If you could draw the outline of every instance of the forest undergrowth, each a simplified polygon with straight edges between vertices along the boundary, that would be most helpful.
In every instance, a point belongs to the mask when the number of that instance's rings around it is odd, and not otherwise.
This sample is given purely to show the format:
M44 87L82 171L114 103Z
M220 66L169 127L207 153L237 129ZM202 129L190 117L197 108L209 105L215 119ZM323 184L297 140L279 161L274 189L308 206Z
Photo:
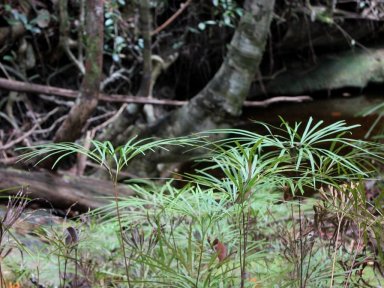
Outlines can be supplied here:
M44 144L24 152L21 161L36 159L40 161L59 155L57 162L71 154L82 153L106 170L115 187L120 180L119 175L134 157L149 157L155 151L177 145L190 152L196 149L205 149L205 155L196 159L195 173L186 173L174 179L151 180L147 179L132 179L124 181L136 194L123 199L114 188L111 204L57 225L51 223L40 225L28 232L40 241L33 245L20 236L23 225L36 211L24 213L29 201L23 191L10 200L0 225L1 287L306 287L381 287L383 282L383 192L380 171L384 159L382 144L347 138L356 126L348 126L343 120L330 125L310 119L306 123L288 123L283 120L280 128L258 123L264 130L264 134L234 129L224 129L206 132L195 136L161 140L151 139L132 139L122 146L115 147L109 142L93 141L90 149L76 143Z

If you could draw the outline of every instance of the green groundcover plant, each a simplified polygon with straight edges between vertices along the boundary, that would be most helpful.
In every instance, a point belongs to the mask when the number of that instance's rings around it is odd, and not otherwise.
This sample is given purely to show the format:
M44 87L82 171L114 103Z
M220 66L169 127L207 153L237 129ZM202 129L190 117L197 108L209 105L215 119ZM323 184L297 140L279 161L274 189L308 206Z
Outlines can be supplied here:
M330 125L314 121L311 117L306 124L298 123L291 125L282 119L281 127L274 127L261 123L256 123L266 131L262 134L243 130L225 129L210 131L194 136L163 140L147 139L142 140L132 139L124 146L115 147L109 142L93 141L90 150L77 143L47 144L36 146L21 157L23 161L38 158L40 162L50 157L57 157L56 163L70 154L81 153L107 170L116 188L120 172L136 157L148 157L159 149L168 149L174 146L183 146L187 150L202 148L206 151L204 158L196 158L196 172L181 175L182 180L166 180L161 183L140 179L133 179L125 182L135 193L135 197L121 198L115 189L111 204L82 216L80 221L67 223L62 227L42 228L37 232L49 245L31 248L18 247L29 251L21 257L8 257L7 266L15 279L33 287L37 285L68 287L360 287L365 285L378 286L382 279L380 266L382 262L381 240L383 219L381 194L375 201L368 201L364 184L367 179L378 177L376 168L383 161L383 148L380 144L357 140L347 137L356 126L347 126L343 120ZM28 261L40 264L31 266Z

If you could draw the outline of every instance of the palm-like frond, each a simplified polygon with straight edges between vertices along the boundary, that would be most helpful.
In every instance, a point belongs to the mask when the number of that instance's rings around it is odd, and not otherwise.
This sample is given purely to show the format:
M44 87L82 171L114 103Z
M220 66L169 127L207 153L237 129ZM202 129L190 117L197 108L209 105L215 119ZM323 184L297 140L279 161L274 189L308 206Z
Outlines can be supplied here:
M70 143L66 142L62 143L48 143L26 148L19 148L25 150L31 150L19 157L19 161L28 161L38 159L35 165L36 165L45 160L52 157L56 158L53 164L52 168L56 166L62 159L70 155L79 153L86 156L91 160L100 165L105 167L109 171L116 169L117 175L125 165L126 167L130 161L139 155L145 155L146 153L153 152L157 149L167 150L171 146L189 146L196 145L202 140L198 137L183 137L168 139L156 139L152 138L140 139L133 137L124 145L116 147L109 141L100 142L95 140L91 141L91 147L88 149L82 145L77 143Z
M318 181L331 177L358 178L362 176L367 177L370 171L367 167L372 167L372 160L380 161L384 160L382 147L376 144L346 137L357 125L348 126L344 120L325 126L323 121L314 122L313 118L310 118L304 127L300 121L292 126L281 118L282 123L281 127L275 127L259 122L254 122L266 130L265 135L236 129L221 129L205 132L209 133L223 133L228 134L229 138L216 141L215 144L220 147L227 146L236 146L239 151L257 146L257 149L253 148L253 153L258 155L258 159L276 160L272 170L278 173L284 171L300 177L311 177L314 185ZM230 164L226 158L226 165L238 166L239 162ZM219 148L216 152L221 155L225 155ZM243 163L243 169L248 169L248 164ZM222 168L223 164L216 164L216 168ZM213 162L217 162L217 157L212 157ZM234 177L229 179L236 182Z

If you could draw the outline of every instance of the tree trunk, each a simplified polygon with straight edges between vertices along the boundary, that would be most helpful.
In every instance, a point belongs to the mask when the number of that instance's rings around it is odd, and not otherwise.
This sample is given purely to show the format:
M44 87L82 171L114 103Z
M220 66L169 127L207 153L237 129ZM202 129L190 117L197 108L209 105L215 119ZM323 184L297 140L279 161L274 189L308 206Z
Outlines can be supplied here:
M236 30L231 42L228 46L228 52L224 62L214 77L200 93L199 93L184 106L170 113L162 119L140 131L134 131L142 137L175 137L209 129L228 126L228 120L241 114L243 104L248 94L251 85L263 56L273 14L274 4L274 0L247 0L244 5L244 13ZM154 169L156 164L154 160L151 156L147 156L144 160L137 160L133 165L136 173L139 166L143 167L142 175L153 175Z
M103 58L103 40L104 30L103 0L87 0L86 33L86 60L85 67L86 71L80 90L80 95L77 102L70 111L66 119L58 130L54 138L54 142L71 142L76 140L80 137L82 128L96 107L98 102L100 82L102 70Z

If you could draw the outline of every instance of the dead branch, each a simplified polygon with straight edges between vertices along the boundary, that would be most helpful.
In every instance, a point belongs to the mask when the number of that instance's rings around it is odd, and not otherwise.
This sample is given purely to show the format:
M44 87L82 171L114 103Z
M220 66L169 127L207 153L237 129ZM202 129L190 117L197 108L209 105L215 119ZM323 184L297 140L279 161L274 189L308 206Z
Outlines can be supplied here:
M6 145L0 146L0 150L4 150L8 149L12 147L16 144L19 143L28 137L32 134L33 134L36 129L51 116L56 113L59 109L60 108L55 108L44 117L35 123L31 129L16 139L7 143Z
M153 36L157 34L163 30L173 22L187 7L191 4L192 0L187 0L186 2L181 4L179 9L168 19L151 33L151 36Z
M9 80L4 78L0 78L0 88L15 91L59 96L73 99L78 96L79 92L72 90L49 86L29 83L13 80ZM105 102L118 103L135 103L159 105L182 106L188 103L188 101L149 98L141 96L112 95L101 94L100 100ZM244 101L244 107L265 107L273 103L280 102L300 102L313 100L312 98L304 95L305 96L280 96L261 101ZM279 100L271 100L275 98Z
M249 107L266 107L272 104L282 102L290 102L299 103L307 101L313 101L312 97L304 95L300 96L280 96L274 97L261 101L246 101L244 102L244 106Z
M94 139L96 132L104 128L117 119L124 110L126 108L127 104L123 104L117 113L114 113L114 115L108 119L106 121L95 127L89 131L87 131L84 142L84 147L88 149L89 149L92 140ZM86 167L87 165L87 156L81 153L78 153L77 160L77 175L83 175Z
M0 88L5 89L12 91L17 91L22 92L42 94L49 95L54 95L74 99L78 97L79 93L78 91L67 89L50 86L28 83L23 82L14 80L9 80L4 78L0 78ZM134 103L149 104L160 105L181 106L187 103L186 101L179 101L164 99L148 99L147 97L139 96L113 95L100 94L99 100L106 102L117 103Z

